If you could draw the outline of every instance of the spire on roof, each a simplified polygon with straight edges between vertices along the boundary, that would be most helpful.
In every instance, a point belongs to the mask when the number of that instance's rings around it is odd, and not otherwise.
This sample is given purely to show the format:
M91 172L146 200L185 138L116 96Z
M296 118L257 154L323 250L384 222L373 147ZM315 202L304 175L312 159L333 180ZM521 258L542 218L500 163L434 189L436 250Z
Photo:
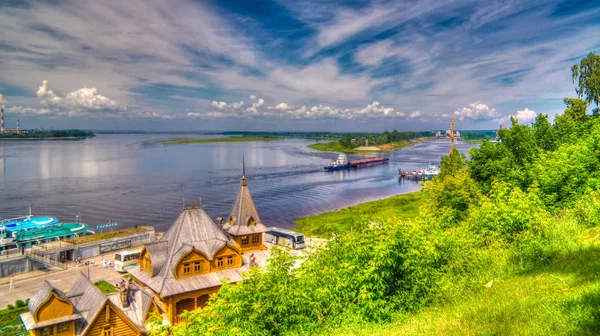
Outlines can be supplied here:
M245 175L246 175L245 170L245 158L243 154L242 162L243 170L243 174L240 180L240 185L243 186L247 186L247 179Z

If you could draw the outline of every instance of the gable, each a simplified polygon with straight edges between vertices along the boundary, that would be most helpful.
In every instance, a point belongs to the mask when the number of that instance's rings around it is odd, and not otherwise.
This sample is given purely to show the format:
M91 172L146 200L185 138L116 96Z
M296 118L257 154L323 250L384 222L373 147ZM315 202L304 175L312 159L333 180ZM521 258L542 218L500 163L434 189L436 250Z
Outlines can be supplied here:
M34 320L38 322L61 317L66 316L72 315L74 311L73 305L69 301L59 297L53 290L48 298L38 307L34 313Z
M174 274L177 279L189 276L201 274L210 272L210 265L207 257L202 253L196 249L192 249L192 250L182 257L177 262L174 270Z
M141 332L137 326L132 322L117 308L111 303L108 300L90 324L84 335L103 335L106 328L110 329L113 335L125 336L132 335L139 335Z

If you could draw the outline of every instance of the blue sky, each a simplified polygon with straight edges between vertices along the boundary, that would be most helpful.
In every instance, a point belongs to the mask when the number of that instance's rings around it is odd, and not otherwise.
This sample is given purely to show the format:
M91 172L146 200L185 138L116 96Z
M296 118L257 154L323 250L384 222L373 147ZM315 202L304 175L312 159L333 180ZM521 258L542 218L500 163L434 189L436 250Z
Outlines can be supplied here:
M562 98L575 95L569 68L591 51L600 51L600 1L286 1L103 0L43 1L0 0L0 105L4 105L8 127L19 117L22 127L65 127L161 130L291 130L346 131L419 130L446 128L453 116L461 129L495 129L513 114L526 124L538 113L554 115L563 111Z

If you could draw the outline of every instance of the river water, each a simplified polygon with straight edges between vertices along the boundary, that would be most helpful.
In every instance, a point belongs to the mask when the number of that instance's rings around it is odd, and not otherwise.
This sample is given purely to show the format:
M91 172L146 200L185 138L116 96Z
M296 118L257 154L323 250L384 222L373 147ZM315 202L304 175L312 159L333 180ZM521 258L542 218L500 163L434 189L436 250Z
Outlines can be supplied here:
M25 215L28 206L32 206L33 214L57 217L64 222L73 222L80 212L82 221L92 226L104 223L111 219L119 222L121 227L131 227L135 225L152 225L159 231L165 231L181 211L182 203L202 202L206 211L212 218L227 217L236 195L242 171L242 156L245 156L246 172L253 197L263 223L269 226L293 227L293 219L417 190L420 184L398 180L398 167L409 170L425 168L429 161L439 162L449 149L449 142L432 140L393 152L384 154L390 158L389 164L347 171L325 172L322 167L337 157L336 153L315 151L306 147L315 140L293 139L265 142L196 143L172 145L155 144L157 140L200 136L196 135L126 134L100 135L94 138L80 141L0 141L0 216L4 218ZM462 151L471 148L470 144L458 144L457 148ZM354 160L359 155L349 155Z

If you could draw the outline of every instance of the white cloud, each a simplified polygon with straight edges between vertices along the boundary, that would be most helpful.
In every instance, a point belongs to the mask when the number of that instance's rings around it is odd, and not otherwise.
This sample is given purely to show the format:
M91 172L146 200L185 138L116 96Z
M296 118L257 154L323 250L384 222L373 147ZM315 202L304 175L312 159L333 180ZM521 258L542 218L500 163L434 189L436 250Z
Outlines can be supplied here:
M97 88L84 88L68 93L65 97L61 97L54 93L53 90L49 89L49 82L45 79L37 92L37 96L43 106L50 107L61 111L59 112L81 113L85 113L93 111L116 111L120 109L120 106L114 101L106 97L99 94Z
M467 107L463 107L453 112L452 116L457 119L461 121L467 119L479 121L483 121L497 119L498 115L495 108L491 108L486 104L477 102L471 104Z
M12 106L5 111L8 113L20 114L33 115L47 115L51 113L52 112L48 109L44 108L37 109L39 108L27 108L20 106Z
M413 119L418 118L421 116L421 112L419 111L416 111L412 112L409 116L409 118Z
M367 119L400 118L405 116L404 112L396 111L394 108L382 106L377 100L363 109L335 108L328 105L321 104L310 107L305 105L299 106L286 103L280 103L274 106L266 106L264 99L254 95L250 96L252 107L244 108L246 102L230 103L212 101L211 106L212 110L205 112L191 112L187 113L187 117L212 119L221 118L257 118L290 119L294 120L299 119ZM420 111L412 113L411 118L420 116Z
M520 122L524 123L528 123L534 120L537 116L536 112L527 108L523 109L525 110L519 110L514 117Z
M0 106L4 106L7 102L7 101L3 95L4 94L0 94Z

